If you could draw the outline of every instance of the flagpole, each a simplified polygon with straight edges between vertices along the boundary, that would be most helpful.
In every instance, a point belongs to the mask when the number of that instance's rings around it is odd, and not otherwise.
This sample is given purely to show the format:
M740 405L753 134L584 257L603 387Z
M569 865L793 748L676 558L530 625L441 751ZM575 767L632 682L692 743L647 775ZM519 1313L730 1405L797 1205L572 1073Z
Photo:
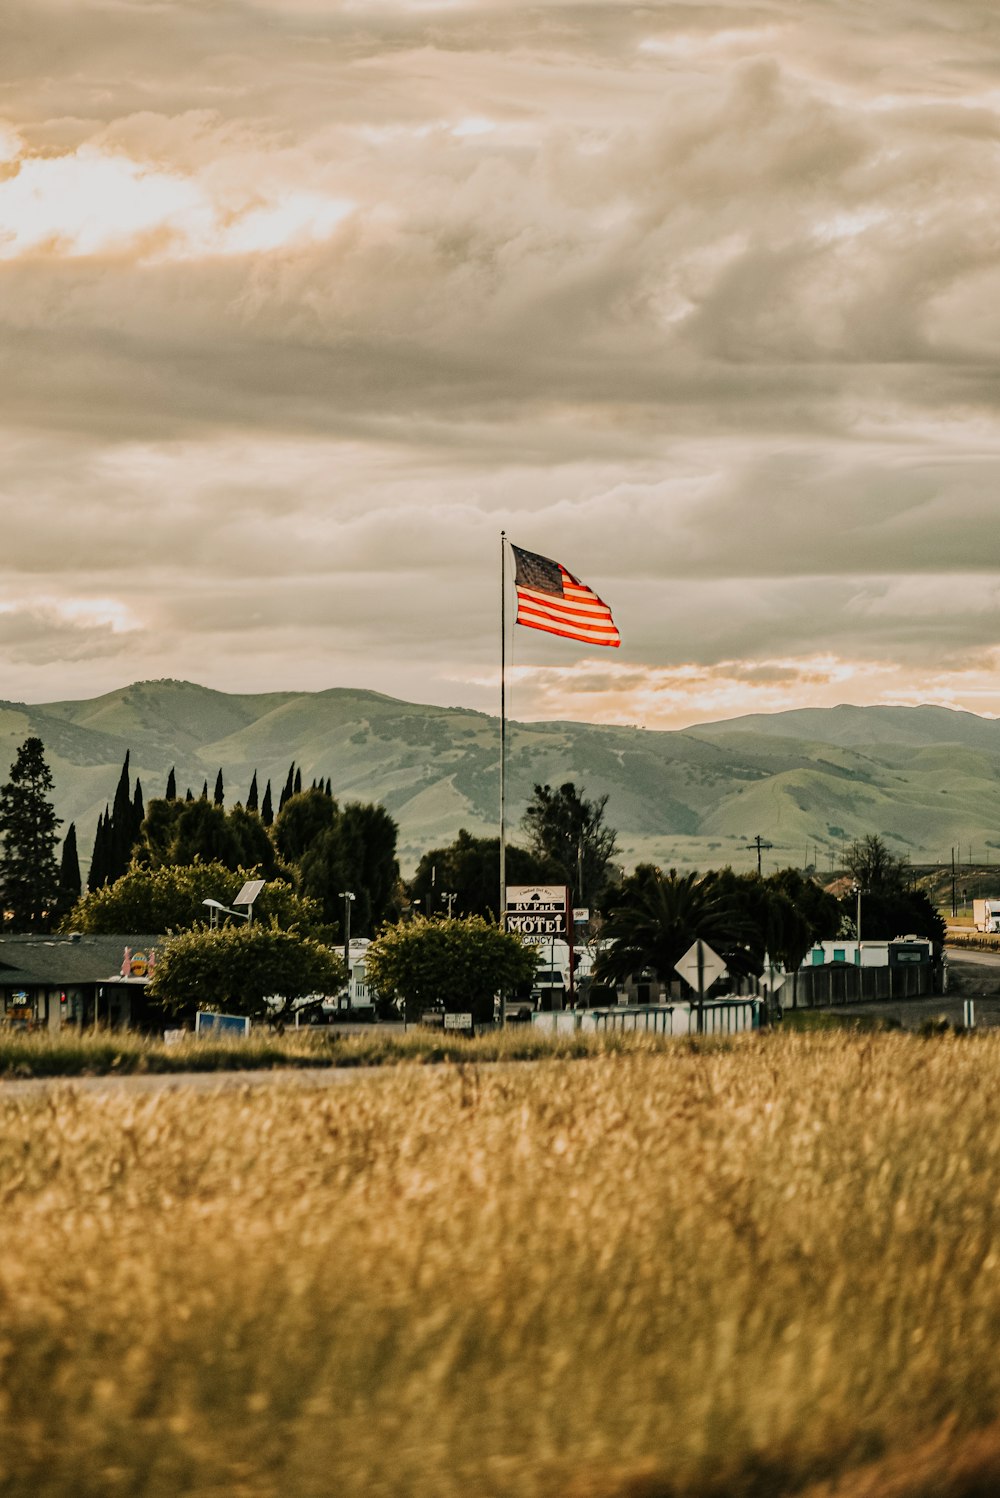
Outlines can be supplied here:
M499 846L499 909L501 926L505 927L506 888L505 883L505 856L506 744L506 699L505 678L506 656L505 557L506 532L501 530L500 608L501 630L500 715L500 799L499 803L500 823Z
M505 678L506 655L505 560L506 532L501 530L500 581L501 661L500 682L500 786L499 809L499 923L501 930L506 930L506 879L505 810L506 788L506 701ZM501 993L499 1008L499 1021L502 1028L505 1021L505 1001Z

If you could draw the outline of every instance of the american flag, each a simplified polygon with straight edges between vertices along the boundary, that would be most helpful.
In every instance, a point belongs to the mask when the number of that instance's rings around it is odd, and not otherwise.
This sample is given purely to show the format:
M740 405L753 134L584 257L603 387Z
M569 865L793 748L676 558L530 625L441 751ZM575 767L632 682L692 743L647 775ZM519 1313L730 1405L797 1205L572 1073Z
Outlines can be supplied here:
M518 605L516 623L594 645L619 647L621 639L609 608L594 592L570 573L559 563L512 545L515 562L515 582Z

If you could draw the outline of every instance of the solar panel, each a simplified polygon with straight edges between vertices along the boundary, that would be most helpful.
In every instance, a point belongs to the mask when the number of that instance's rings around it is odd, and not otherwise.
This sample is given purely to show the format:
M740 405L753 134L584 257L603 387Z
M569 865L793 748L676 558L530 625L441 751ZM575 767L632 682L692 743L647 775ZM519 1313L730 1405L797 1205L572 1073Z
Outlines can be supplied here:
M233 905L251 907L265 885L266 880L252 880L246 882L235 899Z

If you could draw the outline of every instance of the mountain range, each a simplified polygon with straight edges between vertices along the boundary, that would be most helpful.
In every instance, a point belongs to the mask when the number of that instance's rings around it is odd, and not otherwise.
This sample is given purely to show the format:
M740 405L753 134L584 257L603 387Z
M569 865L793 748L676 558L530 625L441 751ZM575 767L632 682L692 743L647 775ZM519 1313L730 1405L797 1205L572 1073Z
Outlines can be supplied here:
M789 863L826 869L839 865L846 841L875 831L915 864L946 861L954 848L987 859L1000 844L1000 722L940 707L842 707L759 714L672 731L563 722L508 723L508 835L514 842L534 784L574 782L587 797L607 795L607 821L618 830L622 864L649 858L665 867L756 866L755 836L762 838L764 870ZM147 800L163 794L170 769L175 766L179 792L212 789L222 768L227 806L245 798L255 770L261 793L269 777L275 802L293 759L307 784L328 777L338 800L380 801L399 823L400 866L409 873L424 850L450 842L461 826L483 836L497 833L499 731L497 718L468 709L417 705L359 689L231 695L186 682L162 680L134 684L93 699L33 705L0 702L0 781L26 736L40 736L55 779L55 808L66 824L76 822L82 862L88 858L98 815L112 799L126 750Z

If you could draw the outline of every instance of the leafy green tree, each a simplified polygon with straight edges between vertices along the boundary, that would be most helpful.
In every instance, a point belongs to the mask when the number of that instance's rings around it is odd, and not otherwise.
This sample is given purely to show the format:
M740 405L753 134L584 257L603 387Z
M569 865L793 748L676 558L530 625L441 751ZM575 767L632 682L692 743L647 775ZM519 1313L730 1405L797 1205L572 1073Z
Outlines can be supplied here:
M176 1014L209 1007L276 1024L284 1022L309 995L335 995L346 983L346 968L336 952L313 939L275 926L256 923L210 930L192 930L170 938L158 953L148 997Z
M56 817L49 794L53 787L53 778L44 757L44 745L40 738L29 736L19 748L10 770L10 779L0 790L0 921L5 911L10 913L12 929L28 931L45 929L59 893L59 871L55 856L56 830L62 820Z
M776 945L771 954L780 957L789 972L799 966L806 953L813 944L835 937L839 928L840 912L836 897L825 889L816 879L805 875L793 868L786 868L766 877L764 882L787 896L807 924L806 941L800 951L790 946L786 951Z
M448 1012L472 1012L476 1024L493 1020L495 993L509 994L532 978L537 962L537 948L523 946L518 936L500 930L495 924L475 915L459 920L418 919L384 928L365 953L366 979L383 998L399 997L407 1017L415 1017L422 1009L441 1006Z
M204 801L181 802L155 799L150 804L135 851L135 861L142 866L154 868L199 861L224 863L230 869L258 867L263 878L272 878L280 869L273 845L260 817L237 804L229 811Z
M852 844L846 856L846 865L857 888L844 893L840 903L841 929L857 934L863 940L889 940L908 934L926 937L940 950L944 942L946 930L945 923L924 891L907 887L909 870L905 861L895 857L878 835L870 834ZM857 932L857 889L861 891L861 932Z
M336 826L339 819L339 808L333 798L316 789L310 789L297 795L285 797L274 824L273 839L281 858L290 863L297 863L323 833Z
M351 888L362 903L362 908L355 907L354 928L358 934L370 933L378 928L389 913L399 881L399 867L396 855L398 828L396 822L382 806L370 803L349 802L344 806L341 815L341 837L347 882L338 888Z
M813 939L812 927L805 911L799 908L792 896L773 876L764 878L756 873L738 875L730 867L707 874L704 883L713 889L732 913L732 930L728 933L720 931L717 936L719 955L725 958L729 971L736 976L760 975L763 971L765 955L793 970L799 966Z
M395 822L381 806L350 802L342 811L326 790L316 786L288 797L275 822L272 835L281 857L296 870L297 888L320 903L329 922L342 920L342 891L351 890L355 896L351 929L358 935L371 931L387 914L399 877L395 853L397 830Z
M896 890L903 889L905 882L905 863L893 855L881 837L869 834L852 843L846 854L846 868L853 881L865 892Z
M62 923L65 928L95 934L164 933L207 923L209 913L203 902L210 898L230 907L245 880L259 875L254 868L231 870L222 863L196 863L188 865L166 865L154 868L134 866L123 878L82 897ZM318 904L298 894L287 881L269 880L254 905L254 923L275 921L281 927L324 938L334 933L324 923Z
M475 838L465 829L460 829L456 840L446 847L429 850L421 858L410 886L411 897L419 900L425 913L444 909L444 891L454 893L453 913L460 916L474 914L489 918L496 918L499 901L499 838ZM538 856L521 847L509 844L504 852L507 884L551 884L563 882L563 870L550 859Z
M280 872L280 865L272 842L258 814L237 804L227 814L227 826L232 846L231 855L236 861L236 866L243 868L256 867L259 871L259 877L270 879Z
M602 934L612 945L600 954L593 973L596 983L621 981L636 973L650 969L660 981L669 982L675 975L676 964L697 937L705 941L723 957L737 954L750 932L749 922L733 889L710 877L702 878L695 872L680 876L673 868L666 876L658 867L642 863L608 897Z
M554 791L549 785L536 785L523 820L531 851L538 857L549 861L560 869L560 881L571 887L577 902L587 905L595 902L607 883L609 866L617 850L617 834L604 822L608 795L590 801L582 797L573 782L567 782Z
M932 941L939 950L944 946L947 925L924 890L884 888L861 893L861 940L890 940L907 935L922 936ZM857 899L855 893L847 892L840 901L841 929L857 935Z

